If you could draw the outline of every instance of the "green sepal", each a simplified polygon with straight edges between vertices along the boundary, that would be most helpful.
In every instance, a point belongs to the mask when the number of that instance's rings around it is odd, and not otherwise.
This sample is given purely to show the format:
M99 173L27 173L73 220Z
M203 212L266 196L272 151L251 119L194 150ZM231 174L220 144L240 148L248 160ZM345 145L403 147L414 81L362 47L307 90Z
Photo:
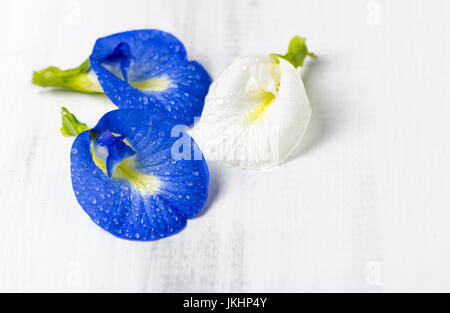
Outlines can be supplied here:
M75 136L87 130L89 130L89 128L86 124L81 122L71 113L64 107L61 108L62 111L61 113L62 115L62 124L61 133L62 133L64 137Z
M298 66L302 67L304 63L305 58L308 56L315 59L315 54L309 51L306 45L306 38L296 36L291 39L288 49L288 51L285 55L275 54L271 54L271 56L283 58L289 62L295 67L297 68Z
M51 66L40 71L34 71L32 80L33 84L43 87L57 87L88 93L104 93L99 83L94 75L89 75L88 73L91 68L89 58L79 66L73 69L63 70L57 67Z

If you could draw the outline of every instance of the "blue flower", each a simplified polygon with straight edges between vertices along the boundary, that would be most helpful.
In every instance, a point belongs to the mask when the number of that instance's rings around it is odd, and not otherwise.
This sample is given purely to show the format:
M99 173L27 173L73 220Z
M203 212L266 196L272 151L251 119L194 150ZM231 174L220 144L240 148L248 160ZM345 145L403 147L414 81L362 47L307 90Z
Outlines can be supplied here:
M93 129L80 133L74 141L71 152L71 171L73 188L78 202L94 222L107 231L120 238L145 241L155 240L175 234L185 227L188 219L195 217L201 210L207 198L209 178L208 168L202 154L192 139L183 131L174 132L174 123L165 118L156 116L149 110L133 109L121 109L105 114ZM62 116L68 116L67 112Z
M157 30L140 30L121 33L98 39L94 47L90 62L106 95L120 108L142 108L149 109L157 113L169 111L172 117L182 123L192 124L195 116L200 116L204 105L204 99L208 91L211 79L203 67L195 61L188 61L185 48L181 42L171 34Z
M33 83L45 87L61 87L83 92L94 93L104 92L118 108L134 108L147 109L157 114L168 115L179 123L191 125L196 117L201 115L205 98L211 83L211 78L203 67L197 61L189 61L184 46L177 38L170 34L159 30L136 30L111 35L97 40L90 58L74 69L63 71L55 67L50 67L33 74Z

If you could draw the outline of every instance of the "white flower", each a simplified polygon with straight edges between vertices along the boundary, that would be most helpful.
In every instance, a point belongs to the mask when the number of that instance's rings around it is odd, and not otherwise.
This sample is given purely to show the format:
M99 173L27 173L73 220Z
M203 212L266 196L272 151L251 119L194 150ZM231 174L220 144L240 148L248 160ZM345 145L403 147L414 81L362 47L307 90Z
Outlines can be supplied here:
M311 113L311 107L299 72L291 63L280 57L266 56L248 56L237 58L219 77L211 86L205 101L203 112L200 120L190 132L204 153L207 160L215 160L225 165L257 169L273 167L284 161L301 141L310 119Z

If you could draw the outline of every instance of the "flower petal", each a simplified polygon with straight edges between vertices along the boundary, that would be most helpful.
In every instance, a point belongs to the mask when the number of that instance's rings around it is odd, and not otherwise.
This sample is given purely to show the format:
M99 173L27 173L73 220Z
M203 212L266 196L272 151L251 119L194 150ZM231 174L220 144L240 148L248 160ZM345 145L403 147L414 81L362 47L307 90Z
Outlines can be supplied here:
M137 154L124 160L114 172L112 179L107 176L105 166L92 155L92 141L87 130L76 137L71 153L71 161L72 183L78 202L95 223L114 235L124 239L145 241L159 239L175 234L184 228L187 220L197 215L201 210L206 200L208 192L209 172L203 156L195 155L197 147L191 138L184 133L192 149L189 153L190 160L175 158L171 149L179 139L171 136L173 123L164 118L156 117L149 110L129 109L122 109L106 113L93 130L101 132L108 130L112 133L121 135Z
M121 33L98 39L94 47L90 60L91 64L106 95L120 108L142 108L149 109L157 113L168 113L174 119L181 123L192 124L195 116L200 116L204 105L204 100L211 82L211 78L203 67L197 62L187 60L186 51L182 43L171 34L157 30L138 30Z
M301 140L308 124L311 114L311 107L299 73L293 65L283 59L279 59L279 64L275 58L267 56L255 56L253 57L239 57L225 70L213 84L206 99L204 111L200 120L194 127L191 132L208 159L216 160L228 166L237 166L256 169L273 167L286 159Z

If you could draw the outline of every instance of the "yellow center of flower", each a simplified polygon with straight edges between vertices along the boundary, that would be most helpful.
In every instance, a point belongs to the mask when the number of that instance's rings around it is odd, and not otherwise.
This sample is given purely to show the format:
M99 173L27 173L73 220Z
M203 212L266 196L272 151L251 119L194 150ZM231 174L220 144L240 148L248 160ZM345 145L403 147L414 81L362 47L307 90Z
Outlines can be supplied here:
M275 98L275 95L271 92L262 91L260 96L261 98L261 104L255 109L250 112L244 116L243 121L244 124L247 125L253 124L260 120L266 110Z
M118 165L113 174L111 178L116 179L124 179L130 182L134 189L138 190L141 194L148 195L154 194L158 191L161 184L157 177L146 175L141 173L136 170L135 159L134 156L124 160ZM93 160L97 167L101 169L107 176L107 171L105 162L96 157L91 146L91 153Z
M273 101L277 96L280 85L281 78L280 67L275 61L271 63L258 64L253 66L249 69L249 77L245 86L245 90L248 101L251 106L251 111L245 114L242 121L244 125L250 125L256 123L261 120L268 108L273 102Z
M170 87L171 83L171 81L167 78L163 76L162 77L154 78L138 82L130 82L131 85L136 88L142 90L163 91Z

